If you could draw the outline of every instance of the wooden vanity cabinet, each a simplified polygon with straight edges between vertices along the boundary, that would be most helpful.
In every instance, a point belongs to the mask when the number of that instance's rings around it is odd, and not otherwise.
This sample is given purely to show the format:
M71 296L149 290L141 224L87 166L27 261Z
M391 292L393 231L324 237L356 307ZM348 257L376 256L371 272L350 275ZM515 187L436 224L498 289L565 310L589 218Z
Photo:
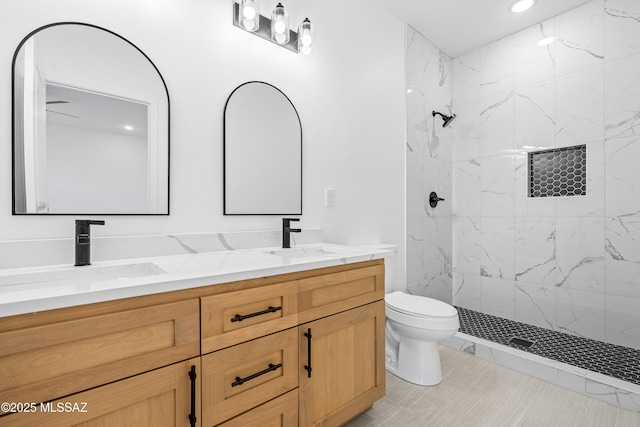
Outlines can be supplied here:
M340 426L367 409L384 394L384 266L381 260L361 264L304 272L302 276L286 275L287 280L281 283L202 298L202 342L203 356L202 417L204 426L229 426L261 425ZM293 425L293 411L280 409L278 400L299 386L295 399L297 418ZM309 329L311 333L312 374L308 378L309 348ZM232 385L237 379L254 377L242 385ZM249 322L232 320L246 317ZM288 397L288 405L292 405L293 397Z
M369 267L300 280L300 319L318 319L303 324L298 328L299 350L299 426L340 426L366 410L385 394L384 335L385 320L384 303L384 265Z
M299 338L302 344L299 348L300 361L299 384L300 426L340 426L366 410L385 395L384 355L384 303L380 301L317 320L303 325L299 327Z
M384 394L384 265L382 259L224 284L9 317L0 319L0 402L35 403L36 412L0 414L0 427L36 425L65 426L201 426L248 427L339 426L367 409Z
M202 382L202 417L204 426L214 426L222 424L238 425L239 421L230 419L241 414L241 420L261 420L261 416L255 415L266 411L262 405L298 387L298 340L296 328L298 324L298 280L286 280L281 282L201 298L202 354L203 377ZM282 410L282 418L287 412L286 420L291 418L291 412ZM274 416L272 408L266 412Z

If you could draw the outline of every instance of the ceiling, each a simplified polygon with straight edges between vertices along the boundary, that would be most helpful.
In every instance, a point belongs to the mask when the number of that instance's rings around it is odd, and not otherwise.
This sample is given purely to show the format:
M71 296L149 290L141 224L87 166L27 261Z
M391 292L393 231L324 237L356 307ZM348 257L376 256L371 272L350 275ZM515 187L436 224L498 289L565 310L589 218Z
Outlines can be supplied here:
M454 58L474 49L497 40L584 4L592 0L539 0L530 10L518 15L512 13L507 9L516 0L371 0L378 3L414 28L447 54Z
M96 131L117 133L146 139L148 129L148 105L143 103L117 97L55 84L47 83L46 90L46 118L47 122L60 125L88 129ZM132 128L127 130L124 125L128 125Z

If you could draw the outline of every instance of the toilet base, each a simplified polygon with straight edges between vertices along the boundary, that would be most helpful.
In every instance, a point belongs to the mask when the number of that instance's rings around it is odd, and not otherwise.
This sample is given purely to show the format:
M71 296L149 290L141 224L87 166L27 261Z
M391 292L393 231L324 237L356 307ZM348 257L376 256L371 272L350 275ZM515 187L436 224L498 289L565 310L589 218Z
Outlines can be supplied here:
M397 363L387 363L386 369L393 374L405 380L418 385L430 386L439 384L442 380L442 372L439 351L436 341L427 341L417 340L405 337L400 337Z

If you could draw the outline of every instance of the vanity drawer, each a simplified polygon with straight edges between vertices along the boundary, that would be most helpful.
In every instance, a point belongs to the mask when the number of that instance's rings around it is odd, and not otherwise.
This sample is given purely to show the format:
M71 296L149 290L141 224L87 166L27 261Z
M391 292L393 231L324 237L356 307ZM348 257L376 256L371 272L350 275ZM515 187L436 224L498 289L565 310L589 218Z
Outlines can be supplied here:
M384 298L384 265L381 260L379 265L355 269L303 279L299 280L299 311L298 315L300 324L373 302Z
M293 390L285 394L262 405L219 425L221 427L298 427L298 394L297 390Z
M216 425L253 408L298 386L298 339L297 328L293 328L209 354L202 357L202 413L203 425L210 426Z
M199 303L198 298L184 301L92 316L47 325L0 332L0 402L42 402L81 391L199 355Z
M202 355L211 352L292 327L298 325L297 281L292 281L205 297L201 298Z

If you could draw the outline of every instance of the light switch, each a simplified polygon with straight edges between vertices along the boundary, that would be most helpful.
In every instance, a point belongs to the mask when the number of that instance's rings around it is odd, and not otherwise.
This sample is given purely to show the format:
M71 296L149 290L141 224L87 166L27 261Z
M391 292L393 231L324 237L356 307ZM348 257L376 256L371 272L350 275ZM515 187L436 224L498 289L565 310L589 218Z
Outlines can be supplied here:
M325 207L335 207L335 189L333 188L325 188Z

